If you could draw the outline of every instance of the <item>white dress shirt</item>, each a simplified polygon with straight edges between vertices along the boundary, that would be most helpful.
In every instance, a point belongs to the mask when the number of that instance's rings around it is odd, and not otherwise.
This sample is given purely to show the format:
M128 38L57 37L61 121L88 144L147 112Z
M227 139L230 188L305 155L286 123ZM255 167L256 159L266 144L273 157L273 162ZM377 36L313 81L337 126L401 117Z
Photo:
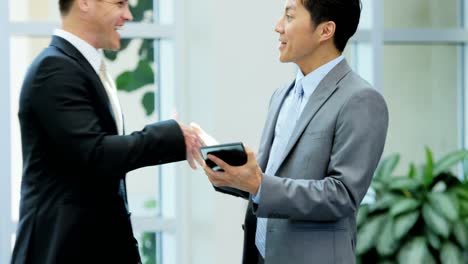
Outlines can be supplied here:
M104 63L103 59L102 50L97 49L84 40L69 32L65 31L61 29L54 29L54 35L62 38L66 40L72 44L85 58L90 64L95 71L99 77L99 70L102 63ZM111 104L118 131L121 136L123 133L123 117L122 112L117 94L117 90L114 83L112 81L110 86L103 83L105 89ZM111 80L110 76L107 77Z

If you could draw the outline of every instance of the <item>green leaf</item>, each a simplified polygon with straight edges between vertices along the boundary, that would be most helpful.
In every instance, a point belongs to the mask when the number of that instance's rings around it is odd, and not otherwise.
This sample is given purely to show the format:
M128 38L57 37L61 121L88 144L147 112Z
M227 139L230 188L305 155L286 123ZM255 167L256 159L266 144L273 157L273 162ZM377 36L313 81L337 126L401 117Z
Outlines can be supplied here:
M143 86L154 83L154 74L152 69L148 61L141 60L137 67L134 71L130 72L131 71L126 71L121 74L117 77L116 83L118 90L126 91L127 92L131 92L143 87Z
M459 206L460 210L459 212L461 217L468 217L468 201L463 200L459 200Z
M450 226L447 220L439 214L428 204L424 204L423 207L422 213L427 227L429 228L437 234L440 235L445 238L448 238L450 231Z
M424 184L425 186L429 186L432 182L434 176L433 171L433 165L434 167L433 159L433 155L429 148L427 146L425 147L426 153L426 164L425 169Z
M442 192L446 191L447 187L447 184L443 181L439 181L433 186L431 191L434 192Z
M394 229L394 238L398 240L404 237L415 224L419 218L420 214L419 210L413 212L405 214L399 215L399 216L395 218Z
M393 231L394 223L393 219L390 217L388 218L387 218L383 227L383 229L378 238L377 245L376 247L379 254L383 256L389 256L395 253L399 246L398 242L394 237Z
M155 96L154 92L149 92L145 93L142 99L142 103L143 105L147 116L148 116L154 113L155 107L154 102L155 104Z
M434 165L434 170L433 174L436 175L443 172L448 172L452 166L468 158L468 151L464 150L460 150L460 151L451 152L442 158L437 162Z
M125 71L118 76L116 80L116 85L118 90L131 91L136 89L132 88L134 87L132 72L128 71Z
M121 51L127 48L132 40L130 39L121 39L120 43L121 47L120 47L119 51L104 50L104 56L111 61L115 61L120 51Z
M393 154L381 161L381 162L377 170L376 169L375 179L381 180L386 179L387 179L392 176L392 174L398 163L400 158L400 154Z
M408 177L413 179L414 178L415 178L417 171L416 172L416 167L414 163L410 163L410 167L408 175Z
M415 179L404 177L394 177L394 179L390 182L389 186L390 190L400 190L398 191L407 190L413 190L419 188L421 185L421 183Z
M390 213L391 216L396 216L400 214L405 213L409 211L411 211L419 207L420 203L418 200L412 199L402 199L398 201L395 204L391 206Z
M357 241L356 250L357 254L360 255L366 252L373 247L374 247L376 239L380 232L382 228L382 224L385 220L387 216L385 215L380 215L372 218L358 230L358 237Z
M446 241L443 245L440 254L440 259L442 264L463 264L462 261L462 256L460 251L458 247L449 241Z
M371 212L387 209L402 197L391 193L386 193L382 195L382 197L377 199L375 203L371 204L370 203L369 210Z
M468 249L468 228L463 222L459 221L454 224L454 228L453 233L457 241L464 249Z
M154 199L150 199L152 200L148 200L144 202L144 208L148 209L152 209L156 208L157 204L156 200Z
M135 73L135 79L138 80L141 85L142 86L154 83L154 73L152 68L151 67L151 63L147 60L140 60L138 64L137 68L134 73Z
M426 236L427 240L431 246L435 249L439 250L441 246L441 241L439 237L432 231L428 228L426 228L425 231Z
M426 241L423 237L416 237L403 245L397 256L398 264L430 264L435 263L435 261L428 249Z
M428 194L428 199L431 206L440 214L446 218L451 221L455 221L458 217L458 212L457 208L458 208L457 204L455 204L454 200L450 198L448 194L436 192L432 192Z
M368 215L369 209L368 205L361 205L358 211L357 215L357 219L356 221L358 229L365 221Z
M149 11L153 10L153 1L143 0L141 0L137 2L137 5L130 5L130 10L132 14L134 21L138 21L139 22L143 21L144 15L147 11Z
M463 186L459 186L459 187L454 188L454 190L458 197L461 199L468 201L468 188L464 188Z
M146 60L152 62L154 62L154 40L152 39L144 39L142 43L138 52L139 55L142 60Z

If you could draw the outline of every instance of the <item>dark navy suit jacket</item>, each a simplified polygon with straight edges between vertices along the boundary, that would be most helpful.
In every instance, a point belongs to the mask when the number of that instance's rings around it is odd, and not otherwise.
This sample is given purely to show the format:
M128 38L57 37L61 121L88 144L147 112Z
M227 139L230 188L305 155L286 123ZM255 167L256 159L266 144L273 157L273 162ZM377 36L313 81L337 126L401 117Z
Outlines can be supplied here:
M186 154L183 134L175 121L166 121L150 124L142 130L123 136L118 136L108 97L97 74L79 51L64 39L54 36L50 45L33 62L28 71L23 84L20 97L19 118L21 129L23 160L23 174L21 188L20 217L17 232L17 237L11 263L139 263L139 255L127 208L124 180L127 172L141 167L183 160Z

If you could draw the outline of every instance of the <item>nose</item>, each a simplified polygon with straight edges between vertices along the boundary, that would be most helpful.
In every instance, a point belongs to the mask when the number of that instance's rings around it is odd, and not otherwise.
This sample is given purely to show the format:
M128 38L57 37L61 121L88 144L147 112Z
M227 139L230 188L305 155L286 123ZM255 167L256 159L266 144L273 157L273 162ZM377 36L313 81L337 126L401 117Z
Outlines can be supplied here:
M127 6L124 13L123 18L127 21L131 21L133 20L133 16L129 8L129 5L127 5Z
M279 18L275 24L275 31L280 34L284 33L283 21L283 17Z

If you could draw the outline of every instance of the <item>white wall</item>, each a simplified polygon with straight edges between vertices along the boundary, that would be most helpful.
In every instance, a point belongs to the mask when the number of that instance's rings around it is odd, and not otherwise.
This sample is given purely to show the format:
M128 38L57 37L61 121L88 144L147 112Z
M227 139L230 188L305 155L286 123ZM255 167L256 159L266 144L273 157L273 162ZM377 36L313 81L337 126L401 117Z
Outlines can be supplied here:
M242 141L257 151L270 96L274 90L294 77L294 66L282 64L278 61L278 34L274 32L274 23L282 13L284 1L251 1L245 0L231 1L199 0L185 2L185 69L186 77L183 92L182 121L195 121L222 142ZM187 200L191 208L189 232L191 263L196 264L224 263L222 264L240 263L242 254L243 232L241 228L245 211L246 202L242 199L215 193L211 185L204 174L197 172L187 177L190 190Z

